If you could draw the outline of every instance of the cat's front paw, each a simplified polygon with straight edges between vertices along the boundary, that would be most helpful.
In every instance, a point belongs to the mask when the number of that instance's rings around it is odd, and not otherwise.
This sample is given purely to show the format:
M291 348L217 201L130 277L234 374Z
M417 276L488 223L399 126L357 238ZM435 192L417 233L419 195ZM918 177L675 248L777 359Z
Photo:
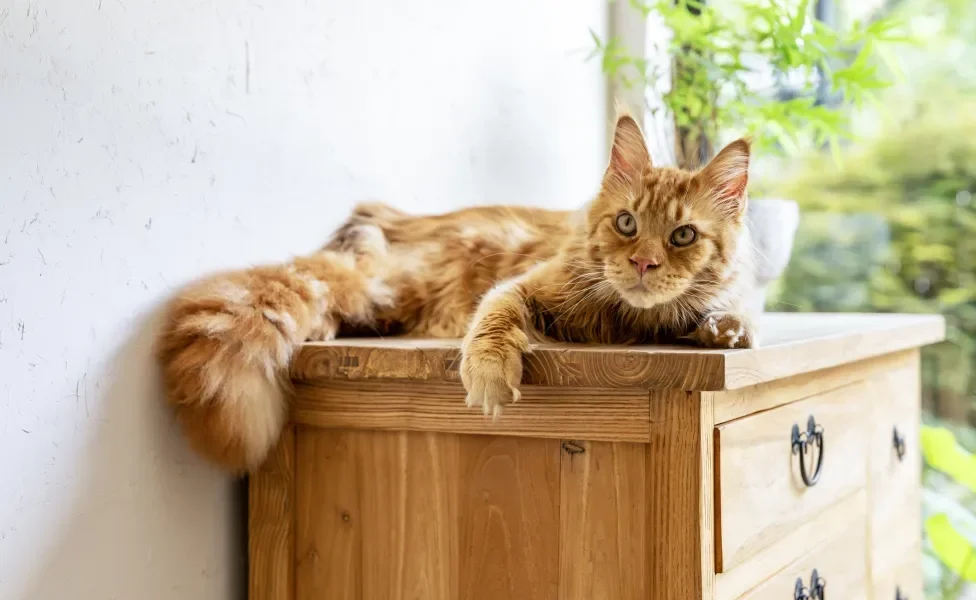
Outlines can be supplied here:
M709 348L752 348L756 346L755 336L752 324L747 318L731 313L713 313L706 316L704 320L689 337L700 345Z
M462 381L467 392L466 403L468 407L481 406L484 414L496 417L500 414L503 406L516 402L520 397L518 386L521 380L522 370L522 361L521 352L514 348L494 348L490 351L465 349L462 359L460 371Z

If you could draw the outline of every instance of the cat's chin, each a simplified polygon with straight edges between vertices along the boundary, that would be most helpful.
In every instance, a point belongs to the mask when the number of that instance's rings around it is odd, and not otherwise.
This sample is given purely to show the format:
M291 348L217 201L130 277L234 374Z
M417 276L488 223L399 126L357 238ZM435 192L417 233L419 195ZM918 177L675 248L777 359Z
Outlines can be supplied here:
M649 290L642 284L633 285L629 287L617 284L614 285L618 293L623 300L635 308L642 309L649 309L668 302L672 300L679 294L676 292L662 292L653 290Z

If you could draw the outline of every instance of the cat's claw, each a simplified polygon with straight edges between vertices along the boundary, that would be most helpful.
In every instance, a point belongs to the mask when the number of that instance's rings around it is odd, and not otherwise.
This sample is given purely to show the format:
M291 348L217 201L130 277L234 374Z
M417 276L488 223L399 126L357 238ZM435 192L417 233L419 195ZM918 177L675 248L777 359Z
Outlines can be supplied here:
M520 397L519 389L508 387L502 380L496 380L486 384L475 391L470 391L466 397L466 405L470 408L481 406L483 413L496 419L500 414L504 405L518 401Z
M730 313L714 313L707 316L704 320L688 338L707 348L756 348L756 342L752 326L746 318Z
M520 393L517 387L521 377L521 361L519 356L500 361L495 358L489 359L481 359L467 355L463 358L460 370L462 381L467 392L466 405L471 408L480 406L484 414L497 418L501 413L504 406L516 402L520 399Z

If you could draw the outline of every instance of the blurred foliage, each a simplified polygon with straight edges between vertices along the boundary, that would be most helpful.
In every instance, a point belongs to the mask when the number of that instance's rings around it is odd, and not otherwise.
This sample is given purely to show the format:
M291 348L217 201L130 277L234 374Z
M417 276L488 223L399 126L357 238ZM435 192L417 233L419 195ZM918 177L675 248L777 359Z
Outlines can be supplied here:
M926 488L923 503L925 539L927 595L947 600L959 598L966 584L976 583L976 456L959 443L955 434L949 428L926 425L921 432L921 443L925 464L923 476ZM959 432L961 437L968 437L972 446L973 431L964 429Z
M944 90L937 101L918 105L915 115L904 123L887 131L883 136L845 151L840 165L821 155L804 161L801 172L771 188L778 195L796 200L804 212L790 266L771 292L773 309L787 311L941 313L946 317L948 342L925 351L927 397L937 402L942 398L973 398L976 394L976 198L970 190L976 191L976 99Z
M723 3L708 3L697 0L629 0L645 16L660 18L672 35L660 53L675 57L673 64L656 64L641 57L632 56L618 38L603 39L591 32L604 71L613 79L663 94L663 101L685 139L716 139L719 132L732 127L751 136L758 148L798 150L803 140L836 145L850 134L849 114L842 106L862 106L890 84L878 68L889 55L877 50L888 43L906 41L901 22L892 15L876 15L871 20L853 22L850 26L837 30L813 18L812 0L740 0ZM770 101L787 80L813 88L812 92ZM839 104L819 102L817 87L843 100ZM695 162L686 150L677 149L680 162Z
M957 443L955 435L947 428L924 427L921 436L921 443L923 454L929 466L949 476L956 482L965 488L971 493L976 494L976 457Z

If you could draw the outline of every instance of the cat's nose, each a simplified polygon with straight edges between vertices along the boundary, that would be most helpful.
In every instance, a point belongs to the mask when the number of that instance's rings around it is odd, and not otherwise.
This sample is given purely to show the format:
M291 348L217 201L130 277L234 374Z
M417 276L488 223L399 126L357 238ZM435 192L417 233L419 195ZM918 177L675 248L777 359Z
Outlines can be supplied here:
M656 260L641 257L634 255L629 260L639 275L641 276L649 270L654 270L660 266L660 262Z

